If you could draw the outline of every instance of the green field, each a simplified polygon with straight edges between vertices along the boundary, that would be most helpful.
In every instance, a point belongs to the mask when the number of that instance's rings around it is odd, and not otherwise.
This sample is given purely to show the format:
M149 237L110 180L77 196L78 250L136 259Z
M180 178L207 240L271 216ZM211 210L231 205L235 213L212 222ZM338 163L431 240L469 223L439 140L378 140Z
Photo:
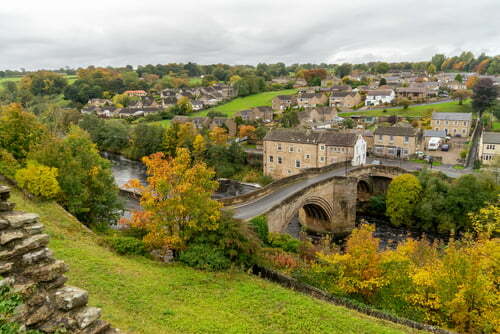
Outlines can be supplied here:
M179 264L161 264L142 257L127 257L119 256L103 247L99 237L85 228L72 216L52 202L35 202L25 199L18 191L14 191L12 197L19 210L38 213L52 239L49 245L56 257L65 261L69 266L69 284L87 289L90 293L90 304L103 308L103 318L128 333L162 334L167 333L363 333L417 333L415 330L374 319L364 315L311 298L250 275L237 271L222 273L212 273L197 271Z
M495 131L500 131L500 121L495 121L494 123L493 121L492 130Z
M189 115L194 116L205 116L210 111L217 111L222 112L226 114L230 117L234 115L237 112L245 109L249 109L253 107L262 106L272 106L272 99L278 95L289 95L294 94L298 91L295 89L286 90L265 92L260 93L244 97L237 98L227 103L217 106L213 107L209 109L193 113Z
M402 108L393 109L389 109L385 112L382 110L365 111L344 113L340 114L340 116L351 116L355 115L364 116L389 116L393 115L413 117L421 117L430 116L434 112L473 112L471 105L469 101L464 102L463 105L459 105L455 100L451 102L446 102L438 104L431 105L411 106L406 110Z
M16 77L12 77L0 78L0 84L4 83L5 82L12 81L16 82L21 80L22 77L20 76ZM77 78L77 76L75 75L65 75L65 76L67 79L69 84L72 84Z

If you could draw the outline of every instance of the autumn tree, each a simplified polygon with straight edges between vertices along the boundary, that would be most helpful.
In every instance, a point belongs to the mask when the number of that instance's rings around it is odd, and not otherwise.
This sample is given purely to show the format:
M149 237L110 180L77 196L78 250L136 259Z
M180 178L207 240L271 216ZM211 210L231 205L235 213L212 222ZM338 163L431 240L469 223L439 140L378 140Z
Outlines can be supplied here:
M256 129L254 126L250 125L241 125L239 128L239 134L240 138L246 137L249 138L254 139L255 137L255 133Z
M471 97L472 95L472 91L468 90L461 89L453 91L451 97L454 99L459 101L459 105L462 105L464 100L465 100Z
M202 135L198 134L197 134L193 142L193 154L194 158L200 161L204 158L205 153L207 149L207 145L205 139Z
M396 177L390 183L387 193L387 198L386 202L387 208L387 214L390 218L393 225L398 226L402 225L409 226L413 225L415 209L421 196L422 188L418 179L414 175L408 174L404 174Z
M58 169L56 168L44 166L33 161L28 161L26 168L20 169L16 172L15 179L19 186L35 196L46 199L51 199L56 197L61 192L57 179L58 173Z
M221 127L220 127L215 126L209 133L209 138L211 142L217 145L224 145L228 142L228 137L227 130Z
M143 187L137 179L129 182L128 186L139 190L142 194L140 203L143 211L134 212L130 224L145 229L147 233L143 240L152 248L168 248L178 250L185 249L189 240L198 233L205 231L214 231L218 228L221 204L211 198L212 193L217 189L218 185L213 179L215 173L202 162L193 163L188 149L179 148L176 153L176 157L166 159L164 153L157 153L142 159L147 168L148 178L148 185Z
M437 69L435 65L432 62L427 68L427 73L432 75L436 73Z
M478 77L476 76L470 76L467 80L465 84L468 90L469 89L473 89L473 88L477 82L478 81Z
M62 75L54 72L46 71L36 71L38 72L33 72L26 75L22 78L20 84L21 88L30 91L34 95L49 95L60 94L64 89L67 85L67 79Z
M0 148L3 148L12 154L18 161L26 158L27 154L47 136L47 129L37 120L36 116L23 110L20 104L11 104L0 109Z

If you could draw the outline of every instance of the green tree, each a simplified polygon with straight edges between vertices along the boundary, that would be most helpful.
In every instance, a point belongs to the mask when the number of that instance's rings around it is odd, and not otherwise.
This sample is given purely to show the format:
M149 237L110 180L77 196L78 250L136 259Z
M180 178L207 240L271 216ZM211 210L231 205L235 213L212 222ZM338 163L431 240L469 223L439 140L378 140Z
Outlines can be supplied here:
M431 63L427 68L427 73L431 74L432 75L436 73L437 69L435 65Z
M26 158L27 154L47 136L47 129L37 120L36 116L23 110L20 104L11 104L0 109L0 148L3 148L9 152L18 160L22 160Z
M437 70L441 70L441 67L444 62L446 59L445 55L443 54L437 54L432 57L431 62L434 65Z
M384 62L378 62L375 67L375 71L380 74L383 74L388 72L390 68L388 63Z
M298 114L296 111L290 110L292 111L287 111L283 113L281 120L280 118L280 122L284 128L292 128L300 124L299 117L298 119Z
M29 158L47 166L56 168L60 171L57 177L61 192L57 199L64 207L81 221L87 224L95 226L106 226L110 223L116 222L120 215L119 211L122 207L118 197L118 190L111 172L111 163L100 156L88 133L78 127L73 126L65 138L55 138L40 145L38 149L30 153Z
M414 222L415 209L421 197L422 188L418 179L416 176L409 174L404 174L394 178L390 184L387 193L387 198L386 202L387 208L387 214L390 218L393 225L398 226L404 225L405 226L411 226Z
M457 74L455 77L455 81L460 82L458 83L463 83L463 78L461 74Z
M156 125L150 125L141 123L131 129L130 138L130 146L127 152L129 156L135 159L139 159L143 157L157 152L162 151L165 132L165 130L163 127Z
M53 95L62 93L64 89L67 85L67 81L65 77L57 73L52 72L48 71L39 71L28 74L22 78L20 84L21 88L30 91L34 95Z
M464 100L465 100L471 97L472 95L472 91L468 90L460 89L452 92L452 98L457 100L459 101L459 105L462 105Z
M347 63L343 63L343 64L337 67L335 71L336 75L341 78L342 78L351 74L352 70L352 65Z

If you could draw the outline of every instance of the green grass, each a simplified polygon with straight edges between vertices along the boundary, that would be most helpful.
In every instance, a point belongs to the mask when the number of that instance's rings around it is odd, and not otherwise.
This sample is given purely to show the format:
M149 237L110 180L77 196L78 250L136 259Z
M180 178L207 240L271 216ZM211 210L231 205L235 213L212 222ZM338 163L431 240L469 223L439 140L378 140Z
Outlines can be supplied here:
M446 102L438 104L430 105L426 105L410 107L406 110L402 108L393 109L389 109L385 112L382 110L365 111L357 112L344 113L339 116L351 116L355 115L364 116L389 116L393 115L413 117L422 117L431 116L432 112L473 112L470 101L464 102L463 105L459 105L458 102L453 101L451 102Z
M51 202L37 203L26 199L17 191L13 191L12 198L19 210L38 213L51 239L49 246L54 252L56 257L65 261L69 266L69 284L86 289L90 292L90 304L103 308L103 318L119 328L129 333L161 334L166 333L363 333L418 333L414 330L371 318L367 316L311 298L256 277L240 272L212 273L197 271L179 264L161 264L142 257L122 257L101 246L100 238L85 228L73 217L56 204Z
M493 121L492 130L495 131L500 131L500 121L495 121L494 123Z
M12 77L0 78L0 84L4 83L5 82L12 81L17 82L21 80L22 76L18 76L16 77ZM77 76L75 75L65 75L66 79L68 80L68 84L72 84L77 78Z
M168 127L170 126L171 122L171 120L165 119L167 120L163 120L150 123L150 124L159 125L160 125L167 128Z
M213 107L209 109L197 112L190 114L190 116L206 116L209 111L219 111L224 113L231 117L237 112L245 109L249 109L253 107L262 106L271 106L273 98L279 95L289 95L294 94L298 91L295 89L286 90L265 92L260 93L244 97L237 98L227 103L217 106Z
M417 163L424 164L428 165L429 163L429 162L423 159L410 159L410 163L411 162ZM442 162L438 161L433 161L432 164L434 166L441 166L442 164Z
M455 165L451 168L458 170L462 170L466 168L462 165Z

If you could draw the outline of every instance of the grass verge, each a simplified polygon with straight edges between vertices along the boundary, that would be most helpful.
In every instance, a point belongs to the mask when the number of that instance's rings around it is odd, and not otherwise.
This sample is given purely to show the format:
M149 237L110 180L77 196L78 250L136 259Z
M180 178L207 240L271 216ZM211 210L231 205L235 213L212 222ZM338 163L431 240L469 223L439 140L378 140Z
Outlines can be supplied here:
M407 109L399 108L392 109L388 108L384 113L384 110L378 110L356 112L344 113L340 114L340 116L351 116L355 115L364 116L389 116L394 115L410 117L427 117L432 115L432 112L473 112L471 105L469 101L464 102L463 105L459 105L458 102L453 101L451 102L447 102L436 104L431 105L411 106Z
M166 333L372 333L417 333L418 331L376 319L314 299L253 276L240 272L212 273L197 271L179 264L164 265L142 257L126 257L120 256L101 246L100 237L85 228L73 217L53 202L34 202L25 198L17 191L13 191L12 198L19 210L38 213L51 239L49 246L54 252L56 257L70 265L69 284L87 289L90 293L90 304L103 308L103 318L119 328L129 333L161 334Z

